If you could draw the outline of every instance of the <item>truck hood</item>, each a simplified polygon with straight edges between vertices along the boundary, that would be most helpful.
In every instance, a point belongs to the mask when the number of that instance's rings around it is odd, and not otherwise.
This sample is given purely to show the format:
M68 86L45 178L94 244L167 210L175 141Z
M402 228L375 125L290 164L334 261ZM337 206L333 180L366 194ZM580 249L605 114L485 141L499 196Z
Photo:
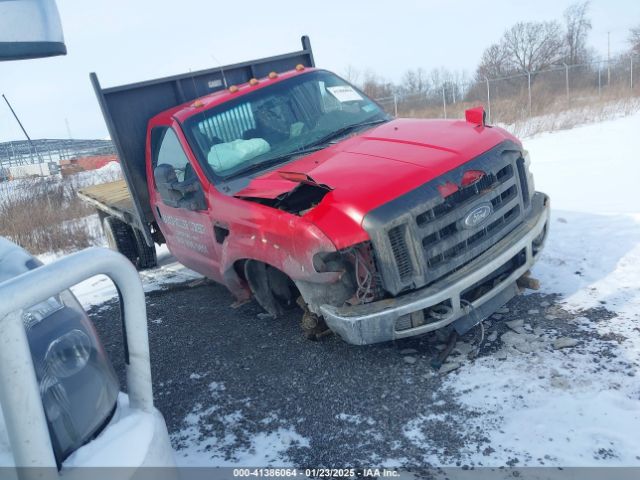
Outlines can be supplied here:
M305 219L316 224L334 243L338 249L369 239L362 227L363 218L371 210L452 170L506 140L520 142L501 128L477 126L464 121L429 120L421 119L397 119L348 138L327 148L296 160L255 178L243 189L235 193L236 197L249 198L274 199L292 190L299 183L283 178L283 172L303 174L318 184L327 185L331 190L316 207L302 215Z

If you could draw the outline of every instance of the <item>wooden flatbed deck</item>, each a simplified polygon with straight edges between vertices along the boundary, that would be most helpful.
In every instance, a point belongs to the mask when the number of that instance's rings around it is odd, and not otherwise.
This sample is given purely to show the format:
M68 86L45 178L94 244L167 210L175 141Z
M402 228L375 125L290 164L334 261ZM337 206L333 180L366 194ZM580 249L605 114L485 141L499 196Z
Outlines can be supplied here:
M80 190L78 194L81 198L95 206L99 210L119 218L129 224L136 216L135 210L130 192L124 179L113 182L87 187Z

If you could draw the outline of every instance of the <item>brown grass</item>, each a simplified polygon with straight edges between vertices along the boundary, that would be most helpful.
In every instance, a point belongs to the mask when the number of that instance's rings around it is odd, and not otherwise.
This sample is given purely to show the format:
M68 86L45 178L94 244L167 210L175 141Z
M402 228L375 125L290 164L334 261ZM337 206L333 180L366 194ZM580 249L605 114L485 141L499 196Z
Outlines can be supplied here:
M0 235L6 237L35 254L80 249L94 244L100 233L95 231L87 217L96 212L77 197L78 186L73 180L53 178L34 178L0 183Z
M567 102L566 97L549 102L544 110L535 110L532 118L517 119L510 122L503 122L503 126L516 135L524 137L531 136L544 132L570 129L582 124L598 122L622 116L626 116L640 110L640 96L629 96L627 91L609 92L605 95L598 96L596 90L595 95L589 96L587 92L580 92L584 94L572 96Z
M528 136L543 132L572 128L580 124L594 122L632 113L640 109L640 88L635 88L632 92L627 85L604 89L600 92L596 89L587 88L571 91L569 98L564 94L553 92L534 86L532 93L531 112L529 112L528 97L526 90L521 94L503 98L495 98L491 100L491 123L503 126L518 136ZM444 111L442 104L429 106L417 105L410 102L398 102L398 117L429 118L444 118ZM464 110L481 104L487 109L486 101L461 101L454 104L447 104L447 118L464 118ZM393 114L393 104L385 104L386 110Z

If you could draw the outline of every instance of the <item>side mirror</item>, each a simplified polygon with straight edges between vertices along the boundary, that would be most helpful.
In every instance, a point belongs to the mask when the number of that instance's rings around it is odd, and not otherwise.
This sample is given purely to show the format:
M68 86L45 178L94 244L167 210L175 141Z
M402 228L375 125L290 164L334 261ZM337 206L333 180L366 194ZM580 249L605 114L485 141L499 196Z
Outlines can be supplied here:
M182 182L178 181L175 170L172 165L164 164L160 164L154 170L154 179L158 192L166 206L177 208L182 208L195 211L202 210L206 210L206 204L200 184L196 178L188 180Z
M12 0L8 1L0 0L0 60L15 60L64 55L68 52L64 43L62 27L56 5L54 0Z

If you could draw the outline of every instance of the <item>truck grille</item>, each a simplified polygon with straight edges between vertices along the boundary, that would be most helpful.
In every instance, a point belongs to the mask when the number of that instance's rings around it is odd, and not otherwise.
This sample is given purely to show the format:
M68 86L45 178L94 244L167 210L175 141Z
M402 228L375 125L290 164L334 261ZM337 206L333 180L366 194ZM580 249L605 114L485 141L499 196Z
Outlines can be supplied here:
M454 199L447 198L444 203L420 215L416 222L423 232L421 243L426 256L427 267L431 269L434 279L454 269L459 262L455 261L460 257L466 257L469 251L473 251L484 243L492 239L519 217L520 210L518 188L514 181L513 165L507 165L495 174L485 175L479 182L457 191ZM489 220L473 230L465 229L462 225L461 220L475 203L475 199L482 196L491 203L493 212Z
M521 222L529 206L529 196L523 162L518 145L506 142L466 164L390 202L367 214L364 225L371 237L385 289L393 294L409 289L422 287L460 268L486 250L507 234ZM463 174L469 170L479 170L485 173L475 183L459 189L444 199L437 188L447 182L460 186ZM481 204L491 212L489 216L475 225L465 224L465 218L472 215Z

